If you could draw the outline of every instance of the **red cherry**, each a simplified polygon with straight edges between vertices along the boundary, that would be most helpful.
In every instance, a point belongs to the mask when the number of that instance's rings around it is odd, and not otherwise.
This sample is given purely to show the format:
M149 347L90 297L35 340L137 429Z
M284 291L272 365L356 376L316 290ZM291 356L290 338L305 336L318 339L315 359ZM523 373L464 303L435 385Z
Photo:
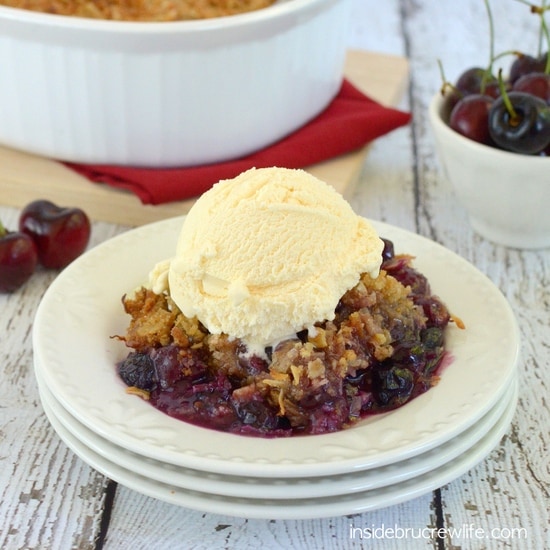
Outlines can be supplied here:
M91 225L89 219L83 210L75 208L60 207L47 200L38 200L31 203L24 208L20 216L19 225L20 230L30 236L36 244L39 262L46 268L59 269L66 266L84 251L89 241L91 230Z
M492 75L488 74L485 69L477 67L473 67L463 72L456 81L455 88L464 96L472 94L480 94L482 89L484 94L495 98L499 96L499 91L498 80Z
M449 91L448 89L443 92L445 111L450 113L457 103L461 100L463 96L458 91L454 90Z
M492 139L490 135L488 122L489 110L494 101L492 97L479 94L472 94L465 97L456 104L451 113L449 123L450 127L465 137L483 144L492 145Z
M7 293L13 292L22 286L32 276L37 264L37 252L36 247L32 239L24 233L7 231L0 222L0 293Z
M538 58L525 54L519 54L511 65L510 69L509 80L512 85L522 76L534 72L544 72L545 64L545 60L542 56Z
M539 73L530 73L522 76L513 84L513 90L530 94L538 97L550 104L550 74L543 73L537 72Z

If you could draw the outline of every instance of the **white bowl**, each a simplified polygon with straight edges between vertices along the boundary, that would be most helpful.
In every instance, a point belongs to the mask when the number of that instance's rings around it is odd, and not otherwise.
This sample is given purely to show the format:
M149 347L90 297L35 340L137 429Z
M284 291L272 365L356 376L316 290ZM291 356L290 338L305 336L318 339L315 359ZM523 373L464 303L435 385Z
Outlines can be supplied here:
M457 197L468 213L473 229L482 236L496 243L509 247L525 249L550 247L550 216L548 212L550 203L550 158L512 153L474 142L453 131L447 124L449 113L441 94L436 94L432 100L429 109L429 116L435 139L436 148L442 165Z
M218 162L242 156L267 146L295 130L322 111L337 93L342 82L351 0L278 0L274 5L254 12L206 20L151 23L109 21L53 15L0 6L0 144L49 157L76 162L152 166L185 166Z

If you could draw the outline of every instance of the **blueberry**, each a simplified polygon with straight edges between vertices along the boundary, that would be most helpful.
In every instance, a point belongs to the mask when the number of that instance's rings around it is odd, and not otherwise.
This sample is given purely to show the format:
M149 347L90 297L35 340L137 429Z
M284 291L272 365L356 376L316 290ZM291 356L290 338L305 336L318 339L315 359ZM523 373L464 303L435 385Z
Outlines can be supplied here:
M147 354L136 352L132 352L122 361L117 364L118 374L127 386L133 386L148 391L154 388L156 384L156 378L154 364L151 358Z
M378 405L390 408L401 406L410 399L414 388L414 375L410 370L404 367L396 366L382 366L373 372L373 392L377 401Z

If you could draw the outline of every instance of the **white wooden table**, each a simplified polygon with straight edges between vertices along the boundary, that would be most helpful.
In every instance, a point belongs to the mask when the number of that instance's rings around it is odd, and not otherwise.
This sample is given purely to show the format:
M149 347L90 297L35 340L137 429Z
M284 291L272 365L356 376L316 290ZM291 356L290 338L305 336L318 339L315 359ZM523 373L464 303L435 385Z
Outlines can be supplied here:
M523 346L521 359L519 404L510 429L489 457L462 477L431 493L408 502L356 516L296 521L249 520L193 511L158 501L120 486L93 470L67 449L48 424L40 405L32 367L31 329L37 305L55 275L42 271L18 293L0 296L0 547L4 549L231 549L349 549L353 548L406 549L539 549L550 548L549 512L550 490L550 251L517 251L494 245L473 234L464 211L456 200L438 165L426 114L428 101L441 84L436 60L440 58L450 79L469 66L486 64L489 48L488 25L482 0L436 2L431 0L355 0L354 26L350 35L350 47L409 57L412 80L401 106L414 112L413 124L375 141L366 159L360 182L351 200L356 212L420 233L455 251L488 275L508 299L520 323ZM497 32L496 51L515 48L534 49L537 43L538 22L523 4L510 0L492 0ZM350 536L350 527L373 528L385 527L411 528L418 534L425 528L442 528L442 537L376 538L362 541ZM128 228L98 221L94 223L91 247ZM0 215L7 226L14 226L19 212L0 196Z

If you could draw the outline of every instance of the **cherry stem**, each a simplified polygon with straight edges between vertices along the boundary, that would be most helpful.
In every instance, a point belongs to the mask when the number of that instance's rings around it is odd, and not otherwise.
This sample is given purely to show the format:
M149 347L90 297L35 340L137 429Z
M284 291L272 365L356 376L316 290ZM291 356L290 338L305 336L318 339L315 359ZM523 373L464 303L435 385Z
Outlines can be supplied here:
M519 121L519 117L510 100L508 95L502 74L502 69L499 69L498 76L498 82L501 95L502 99L507 110L510 116L510 124L514 125Z
M8 233L1 221L0 219L0 238L2 238Z
M544 13L541 13L540 18L541 16L541 33L546 39L547 44L548 48L547 57L544 71L546 74L550 74L550 32L547 25L544 17ZM549 9L543 5L543 9Z
M494 57L494 61L509 55L513 55L517 57L520 57L524 55L524 53L518 50L508 50L503 52L502 52Z
M494 62L504 57L511 55L516 57L520 57L524 56L524 53L518 50L509 50L502 52L494 57L493 62Z
M494 59L494 25L493 18L489 2L489 0L484 0L485 5L488 17L489 25L490 50L489 55L489 62L487 70L483 74L480 86L480 91L482 94L485 93L486 85L488 80L492 75Z
M437 61L442 82L441 88L440 89L440 93L444 96L448 89L458 94L463 98L463 94L453 85L448 81L447 82L442 63L439 58Z
M545 69L545 73L550 73L550 35L544 18L545 12L550 10L550 6L545 5L547 0L543 0L540 6L532 4L526 0L516 0L519 2L529 6L532 14L536 14L540 16L541 21L541 25L539 35L538 55L541 55L542 51L542 46L543 38L546 38L546 41L549 47L549 51L546 65Z

